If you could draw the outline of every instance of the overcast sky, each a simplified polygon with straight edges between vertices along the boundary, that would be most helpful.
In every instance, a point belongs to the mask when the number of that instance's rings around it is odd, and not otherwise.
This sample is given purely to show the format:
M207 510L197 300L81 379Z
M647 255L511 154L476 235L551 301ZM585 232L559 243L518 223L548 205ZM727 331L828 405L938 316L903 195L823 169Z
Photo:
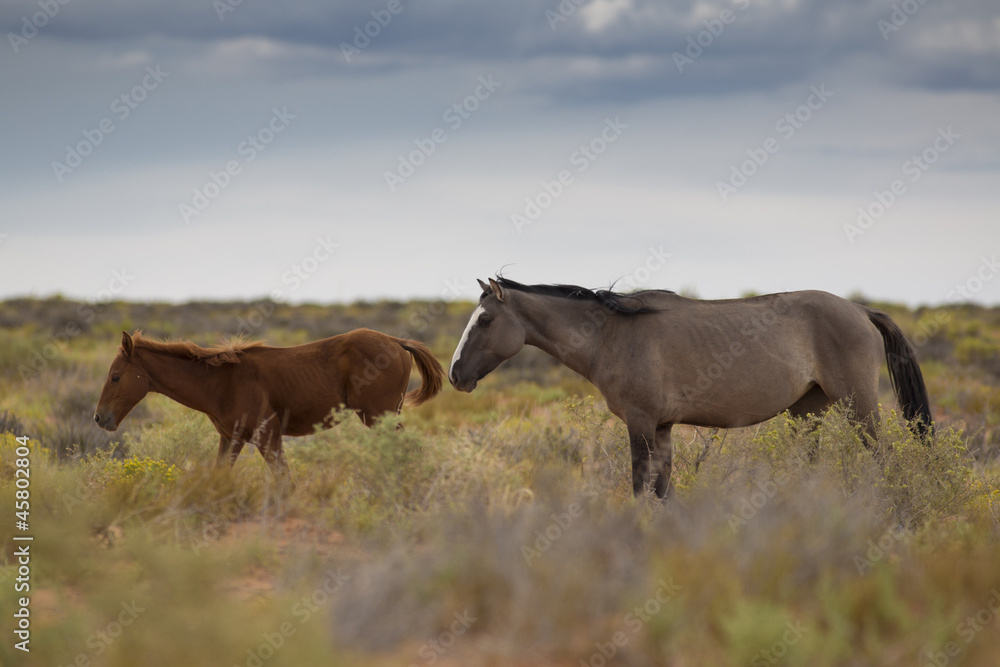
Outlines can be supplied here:
M811 288L921 305L963 300L1000 304L1000 5L994 0L765 1L525 0L377 0L370 2L195 0L143 3L120 0L5 0L1 7L0 297L61 294L80 299L160 300L273 298L327 302L382 298L476 298L475 280L500 271L517 281L685 290L707 298Z

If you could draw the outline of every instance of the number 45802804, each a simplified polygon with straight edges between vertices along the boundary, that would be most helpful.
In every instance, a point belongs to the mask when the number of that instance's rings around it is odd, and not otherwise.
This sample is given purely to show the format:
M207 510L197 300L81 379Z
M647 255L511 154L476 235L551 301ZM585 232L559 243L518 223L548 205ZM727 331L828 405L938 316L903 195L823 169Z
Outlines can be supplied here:
M16 438L18 445L15 451L15 480L16 492L15 515L17 520L16 525L19 530L24 531L28 530L30 486L30 463L28 443L29 438L25 436Z

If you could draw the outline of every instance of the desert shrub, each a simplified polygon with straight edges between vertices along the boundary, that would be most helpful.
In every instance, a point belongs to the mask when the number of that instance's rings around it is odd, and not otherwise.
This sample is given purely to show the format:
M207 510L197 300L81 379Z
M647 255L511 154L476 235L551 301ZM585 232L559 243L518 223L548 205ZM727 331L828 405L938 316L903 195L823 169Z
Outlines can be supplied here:
M365 428L351 413L343 413L338 427L298 441L286 441L286 448L298 488L296 492L308 496L324 516L340 530L363 533L406 526L417 514L475 500L492 504L508 502L523 485L522 473L524 466L514 462L508 467L503 462L509 451L498 445L499 432L509 432L509 427L503 424L464 433L430 439L411 427L398 428L399 417L380 419L372 429Z
M286 446L294 476L306 491L324 502L333 521L347 529L369 530L378 527L388 520L405 515L421 507L433 473L433 468L428 459L423 439L416 431L397 428L398 418L381 419L371 430L366 428L348 411L337 416L341 423L335 428Z
M117 435L101 430L95 426L93 418L74 415L60 419L49 425L44 425L38 429L39 436L57 455L61 459L70 459L90 456L98 452L107 451L120 458L122 454L117 445Z
M96 379L92 370L80 364L72 364L62 369L50 369L29 380L25 385L29 393L45 398L48 408L48 418L28 421L29 430L40 439L61 459L86 457L103 450L113 450L116 456L120 456L117 445L122 435L105 431L96 426L93 417L103 382ZM131 418L141 419L145 408L140 404Z
M954 354L960 363L977 366L982 368L995 376L1000 376L1000 340L990 337L970 337L961 338L955 345Z
M0 410L16 414L8 423L32 436L33 658L38 664L942 664L947 646L960 652L949 664L992 665L1000 651L994 616L984 616L1000 597L1000 487L997 466L986 448L974 462L964 450L966 438L947 424L966 423L984 442L996 442L995 392L975 344L967 343L968 365L952 351L970 337L993 338L999 312L973 308L893 310L916 339L939 430L926 446L887 410L873 440L881 460L839 410L810 421L783 416L747 429L674 428L674 497L665 504L648 495L633 499L626 427L598 399L565 399L594 390L558 365L529 357L499 369L473 395L447 391L419 409L406 409L398 432L395 420L367 429L352 414L334 429L306 438L285 438L294 490L277 483L250 445L232 469L214 470L218 436L205 416L152 396L129 418L117 459L97 445L88 456L59 461L46 450L51 443L79 444L89 433L103 435L89 420L122 327L211 342L230 334L267 304L106 304L81 336L25 383L15 371L23 356L65 325L79 305L29 300L0 310L0 327L13 326L0 354ZM365 325L433 342L435 352L446 361L473 308L472 303L354 304L348 306L269 304L275 308L252 333L282 345ZM92 648L96 634L133 601L144 609L136 621L97 657ZM12 434L0 434L0 507L14 507ZM9 553L0 559L0 582L17 572ZM0 586L0 608L14 608L13 586ZM10 643L0 644L0 664L20 661ZM993 618L969 640L969 618ZM0 522L0 536L8 546L12 521ZM12 636L12 615L0 620L0 633ZM295 633L275 634L286 623Z
M952 429L940 430L925 441L913 432L899 415L891 411L878 430L878 446L884 457L881 462L881 478L875 480L874 487L884 506L892 517L904 525L919 526L930 520L951 518L960 515L976 494L970 483L974 470L974 462L968 450L965 437Z
M47 372L65 370L72 366L72 362L66 353L64 343L57 344L41 332L25 328L15 329L0 328L0 377L23 383Z
M940 429L925 443L894 410L883 414L870 449L865 443L865 436L847 417L843 409L837 408L821 418L796 419L784 414L760 426L732 430L701 437L702 444L675 442L675 448L689 448L674 469L678 490L703 484L722 484L729 488L751 489L785 483L803 475L827 475L838 482L844 495L866 497L886 520L911 525L960 514L973 497L969 482L976 466L964 435L950 428ZM703 461L699 474L689 462L701 456Z
M177 468L162 461L148 458L119 460L107 459L100 474L101 487L100 492L105 502L120 510L111 523L115 524L146 511L161 496L169 492L178 475Z
M132 458L121 461L110 460L106 465L110 470L110 475L122 483L132 485L150 482L160 485L165 485L176 481L178 473L176 467L168 464L161 460L146 458Z
M11 433L17 435L23 435L25 431L22 423L13 413L6 410L0 411L0 434L7 433Z
M645 573L634 565L646 557L638 523L633 516L611 513L595 495L586 492L573 494L553 489L538 493L550 499L525 503L508 514L497 514L476 503L459 514L448 513L424 521L418 531L426 547L416 552L401 547L374 561L358 565L352 585L334 603L332 618L334 635L341 642L371 650L390 648L409 637L433 637L450 627L455 618L469 619L468 632L490 635L498 652L570 646L582 649L587 637L610 634L614 612L636 597L648 584Z
M585 466L589 472L609 478L627 475L627 484L629 489L631 484L631 455L627 430L623 422L613 415L602 401L597 401L592 395L584 398L572 398L565 403L565 409L568 420L579 432L588 434L589 451L584 452Z
M195 467L212 466L218 451L219 436L209 420L202 414L186 409L182 411L176 411L176 417L165 422L146 423L137 430L128 431L124 434L122 448L130 456L138 458L152 458L164 461L180 469L191 469ZM252 453L252 446L247 449L244 454Z

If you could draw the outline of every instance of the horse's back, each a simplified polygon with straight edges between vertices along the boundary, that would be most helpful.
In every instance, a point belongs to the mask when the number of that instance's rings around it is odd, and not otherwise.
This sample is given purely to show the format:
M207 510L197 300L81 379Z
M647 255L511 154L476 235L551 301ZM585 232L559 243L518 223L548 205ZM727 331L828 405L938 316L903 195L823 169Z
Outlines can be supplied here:
M653 402L674 406L664 420L711 425L744 425L761 421L790 406L814 385L850 385L875 382L881 358L881 341L862 306L822 291L801 291L725 300L663 299L664 307L659 313L634 322L634 333L622 348L621 362L608 370L643 387L641 392ZM642 359L642 370L621 375L627 359ZM634 355L636 349L645 349L645 353Z
M288 347L261 346L255 349L252 357L259 365L278 368L293 366L297 364L324 363L351 357L374 357L381 353L393 355L398 354L401 350L392 337L377 331L361 328L319 340Z
M877 332L869 320L866 309L860 305L828 292L817 290L798 291L770 294L746 298L711 301L695 301L699 305L691 311L692 316L705 319L723 328L738 328L741 336L753 340L771 338L788 342L793 335L827 337L831 335L840 336L874 338Z
M882 339L877 329L870 319L866 307L827 292L813 290L789 293L790 311L801 320L813 349L823 357L834 355L839 358L845 355L866 356L866 362L881 362Z

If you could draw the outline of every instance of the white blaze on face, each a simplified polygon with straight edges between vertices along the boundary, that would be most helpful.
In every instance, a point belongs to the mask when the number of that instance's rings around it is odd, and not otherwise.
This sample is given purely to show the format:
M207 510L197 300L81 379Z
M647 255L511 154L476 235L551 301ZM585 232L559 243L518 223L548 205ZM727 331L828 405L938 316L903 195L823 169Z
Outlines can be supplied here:
M462 350L468 339L470 332L475 325L480 315L485 312L483 306L478 306L473 312L460 340L453 356L449 370L449 377L453 377L453 370L461 355Z

